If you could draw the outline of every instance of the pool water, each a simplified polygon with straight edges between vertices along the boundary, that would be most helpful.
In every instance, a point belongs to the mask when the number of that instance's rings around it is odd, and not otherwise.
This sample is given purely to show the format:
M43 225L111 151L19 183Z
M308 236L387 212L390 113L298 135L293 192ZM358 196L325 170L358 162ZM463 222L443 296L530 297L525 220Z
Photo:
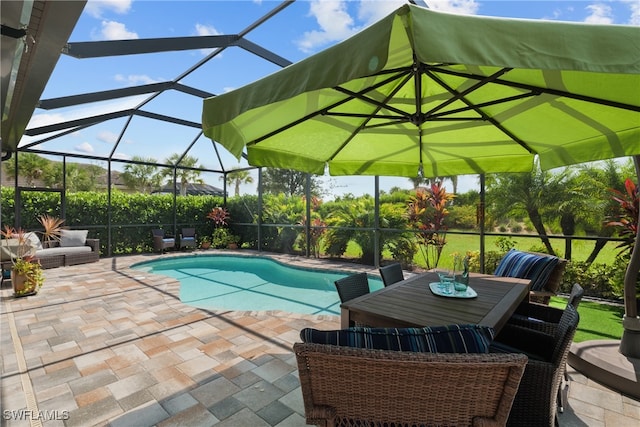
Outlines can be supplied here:
M332 270L306 269L284 264L272 259L254 256L195 255L156 260L135 264L132 268L175 278L180 282L180 298L183 303L203 309L222 309L252 311L280 310L293 313L340 315L340 300L334 284L335 280L347 276L352 273ZM369 276L369 284L372 292L383 287L382 281L377 277Z

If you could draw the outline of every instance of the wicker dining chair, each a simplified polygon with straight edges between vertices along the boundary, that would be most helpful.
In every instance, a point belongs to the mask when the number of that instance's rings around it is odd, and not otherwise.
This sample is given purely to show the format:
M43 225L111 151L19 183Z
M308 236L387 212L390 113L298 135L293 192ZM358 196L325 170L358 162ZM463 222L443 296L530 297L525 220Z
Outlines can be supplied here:
M341 302L345 302L355 298L369 293L370 291L368 280L367 273L361 272L336 280L335 283Z
M404 280L404 276L401 264L397 262L378 268L385 287L398 282Z
M558 409L558 395L564 373L569 350L579 321L579 315L574 305L567 305L552 335L530 328L511 324L507 324L496 337L491 347L491 352L504 353L525 353L529 358L510 414L508 426L555 426Z
M555 334L564 310L559 308L549 306L537 303L523 303L511 317L508 322L509 325L516 325L536 330L551 335ZM564 386L559 387L558 394L558 411L562 413L566 405L567 399L568 389L570 381L565 364L564 373ZM584 290L579 284L574 283L566 305L572 305L576 310L582 299L584 294Z
M323 344L295 343L293 348L296 356L307 425L347 427L377 425L413 426L424 425L502 426L506 423L527 359L523 354L491 354L425 353L345 347Z

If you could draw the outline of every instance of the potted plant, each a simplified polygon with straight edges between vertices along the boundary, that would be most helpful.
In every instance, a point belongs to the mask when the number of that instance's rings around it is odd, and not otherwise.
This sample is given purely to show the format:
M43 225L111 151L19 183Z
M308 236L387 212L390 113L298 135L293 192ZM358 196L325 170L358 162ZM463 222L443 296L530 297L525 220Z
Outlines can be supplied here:
M216 228L212 234L212 239L211 244L213 247L218 249L227 248L231 234L227 228Z
M1 232L3 239L3 244L8 243L12 241L16 243L11 259L11 279L15 297L37 294L44 283L43 269L38 260L34 259L35 249L30 239L22 229L16 229L12 227L5 226L5 230Z
M200 237L199 242L200 248L205 250L210 248L211 246L211 237L207 235Z
M232 234L229 234L227 240L227 248L230 249L238 249L239 246L240 236Z
M42 234L43 247L47 248L54 246L54 242L59 242L60 240L61 231L64 220L56 217L53 217L47 214L39 216L38 220L43 227L44 231L40 234Z

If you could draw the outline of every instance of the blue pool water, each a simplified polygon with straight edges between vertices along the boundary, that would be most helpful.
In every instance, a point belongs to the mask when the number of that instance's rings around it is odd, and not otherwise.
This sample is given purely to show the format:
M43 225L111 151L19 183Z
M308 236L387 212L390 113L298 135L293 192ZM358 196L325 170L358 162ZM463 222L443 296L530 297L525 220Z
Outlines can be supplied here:
M346 272L312 269L305 269L284 264L271 259L253 256L195 255L157 260L135 264L131 268L172 277L180 281L180 300L186 304L205 309L222 309L250 311L280 310L293 313L340 315L340 304L334 281L350 274ZM383 287L382 281L377 277L369 276L369 283L372 291Z

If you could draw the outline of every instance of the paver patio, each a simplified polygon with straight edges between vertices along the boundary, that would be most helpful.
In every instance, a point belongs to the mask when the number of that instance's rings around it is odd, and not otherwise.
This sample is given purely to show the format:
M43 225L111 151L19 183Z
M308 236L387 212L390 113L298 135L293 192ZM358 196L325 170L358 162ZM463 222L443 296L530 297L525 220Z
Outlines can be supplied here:
M292 347L301 328L310 326L322 329L339 328L339 317L270 312L210 311L191 307L179 302L179 282L173 279L149 274L128 268L134 263L171 254L104 258L96 263L45 270L46 282L39 295L15 299L10 288L3 286L0 342L2 350L1 402L3 425L12 426L219 426L305 426L304 412ZM637 426L640 422L640 403L601 386L570 370L569 406L559 418L562 426ZM288 256L276 256L283 261L376 272L373 268Z

